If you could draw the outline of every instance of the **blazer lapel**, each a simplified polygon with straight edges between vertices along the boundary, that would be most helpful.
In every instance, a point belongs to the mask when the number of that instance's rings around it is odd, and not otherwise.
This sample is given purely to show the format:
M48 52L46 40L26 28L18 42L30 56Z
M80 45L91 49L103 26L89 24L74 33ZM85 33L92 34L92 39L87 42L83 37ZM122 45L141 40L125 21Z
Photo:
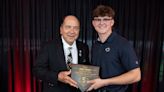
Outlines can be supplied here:
M66 65L64 52L63 45L61 40L60 40L56 43L57 45L57 50L56 54L57 52L59 56L58 56L60 60L60 61L65 69L67 69L67 66Z

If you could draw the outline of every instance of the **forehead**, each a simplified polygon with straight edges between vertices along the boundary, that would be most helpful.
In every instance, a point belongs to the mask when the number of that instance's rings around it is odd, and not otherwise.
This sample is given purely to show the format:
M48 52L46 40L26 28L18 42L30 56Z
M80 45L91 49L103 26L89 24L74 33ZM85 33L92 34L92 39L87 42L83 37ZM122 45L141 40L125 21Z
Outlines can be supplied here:
M113 17L105 16L97 16L99 17L94 17L94 19L101 18L99 19L107 18L111 18Z
M69 16L65 18L63 24L66 25L70 25L79 26L79 22L77 18L73 16Z

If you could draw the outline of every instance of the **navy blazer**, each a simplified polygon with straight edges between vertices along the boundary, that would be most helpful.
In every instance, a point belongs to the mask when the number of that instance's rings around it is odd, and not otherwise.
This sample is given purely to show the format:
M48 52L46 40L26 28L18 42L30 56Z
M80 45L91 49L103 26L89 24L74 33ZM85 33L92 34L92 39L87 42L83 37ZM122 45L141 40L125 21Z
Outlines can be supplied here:
M43 92L80 92L79 89L74 88L67 84L61 83L63 82L58 81L58 74L60 71L64 71L67 70L66 62L65 59L63 46L62 41L61 39L57 39L52 41L47 44L42 48L41 49L38 56L33 68L34 75L39 79L43 81ZM88 47L87 45L82 43L78 41L75 43L77 44L78 54L78 64L89 64L89 52Z

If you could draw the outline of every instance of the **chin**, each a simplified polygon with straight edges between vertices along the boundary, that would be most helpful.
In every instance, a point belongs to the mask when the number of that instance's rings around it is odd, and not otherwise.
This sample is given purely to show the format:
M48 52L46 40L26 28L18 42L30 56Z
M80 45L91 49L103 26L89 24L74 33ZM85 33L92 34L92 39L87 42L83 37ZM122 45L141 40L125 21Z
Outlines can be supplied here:
M106 34L108 32L104 31L100 31L97 33L102 34Z
M75 40L76 39L69 39L69 43L73 43Z

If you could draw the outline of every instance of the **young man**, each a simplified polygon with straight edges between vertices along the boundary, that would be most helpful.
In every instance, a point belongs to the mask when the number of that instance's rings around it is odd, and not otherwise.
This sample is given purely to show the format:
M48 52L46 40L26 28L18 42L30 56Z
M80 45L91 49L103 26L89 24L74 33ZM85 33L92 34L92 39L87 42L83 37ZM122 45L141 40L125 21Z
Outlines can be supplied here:
M94 90L94 92L125 92L128 86L128 84L131 84L137 82L141 79L141 75L139 65L139 63L135 53L131 45L127 40L111 30L113 26L115 21L114 20L115 13L113 9L111 7L102 5L99 5L93 12L93 18L92 23L99 37L95 43L92 48L92 57L91 57L93 65L100 66L100 78L87 82L92 84L88 90L89 91Z
M71 72L72 71L67 68L69 68L69 64L67 63L80 64L87 64L89 63L88 52L88 46L78 41L76 41L79 35L80 28L80 24L78 20L75 16L69 15L64 18L63 22L60 27L60 31L61 37L57 38L54 40L50 42L43 48L41 50L38 57L37 58L36 63L33 70L36 77L43 81L43 92L80 92L79 88L78 90L77 88L77 84L70 76ZM67 49L70 48L72 49Z

